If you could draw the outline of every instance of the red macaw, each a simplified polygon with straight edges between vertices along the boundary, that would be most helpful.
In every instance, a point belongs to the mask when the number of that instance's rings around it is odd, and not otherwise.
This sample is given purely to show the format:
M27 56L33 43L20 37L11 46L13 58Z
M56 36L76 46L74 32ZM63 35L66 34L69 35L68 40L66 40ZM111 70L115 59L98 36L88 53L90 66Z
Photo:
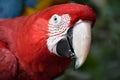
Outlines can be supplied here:
M69 3L67 4L55 5L37 13L29 16L24 16L16 18L10 19L6 19L0 20L0 80L50 80L59 75L63 73L68 67L70 63L72 58L76 59L75 60L75 67L76 69L80 67L82 65L86 58L90 47L91 37L91 29L95 21L96 17L94 11L89 7L85 5L77 4L73 3Z

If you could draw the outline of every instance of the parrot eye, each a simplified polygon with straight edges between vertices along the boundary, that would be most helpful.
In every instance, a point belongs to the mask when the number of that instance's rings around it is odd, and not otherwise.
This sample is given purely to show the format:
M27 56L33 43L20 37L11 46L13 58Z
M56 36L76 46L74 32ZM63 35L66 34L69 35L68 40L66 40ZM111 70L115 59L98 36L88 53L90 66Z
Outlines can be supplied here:
M58 15L56 14L52 16L49 21L49 24L56 25L58 25L61 21L61 17Z

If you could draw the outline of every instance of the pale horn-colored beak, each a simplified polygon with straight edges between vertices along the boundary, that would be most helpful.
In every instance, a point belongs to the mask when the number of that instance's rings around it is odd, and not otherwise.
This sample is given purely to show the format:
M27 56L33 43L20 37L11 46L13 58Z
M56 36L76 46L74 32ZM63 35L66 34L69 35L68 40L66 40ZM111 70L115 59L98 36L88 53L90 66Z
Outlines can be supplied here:
M72 40L73 44L73 47L76 59L75 64L75 69L78 69L85 61L90 49L91 39L91 22L87 21L85 21L79 20L75 25L73 29L73 42Z

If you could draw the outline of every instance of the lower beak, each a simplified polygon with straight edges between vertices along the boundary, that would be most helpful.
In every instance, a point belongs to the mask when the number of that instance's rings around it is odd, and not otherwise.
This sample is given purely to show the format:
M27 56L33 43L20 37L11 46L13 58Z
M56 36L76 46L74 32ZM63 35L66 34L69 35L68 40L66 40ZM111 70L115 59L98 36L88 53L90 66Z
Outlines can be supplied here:
M91 23L87 21L78 21L73 28L73 32L72 30L73 34L72 32L73 37L72 41L72 45L75 55L76 60L75 63L75 69L78 69L85 61L90 49L91 39Z

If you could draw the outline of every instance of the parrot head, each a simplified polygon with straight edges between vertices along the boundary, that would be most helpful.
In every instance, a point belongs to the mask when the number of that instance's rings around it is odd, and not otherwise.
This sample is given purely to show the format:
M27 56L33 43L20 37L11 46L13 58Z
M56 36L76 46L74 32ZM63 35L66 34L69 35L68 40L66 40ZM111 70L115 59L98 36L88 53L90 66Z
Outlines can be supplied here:
M93 10L89 7L85 5L70 3L72 4L67 4L57 5L44 10L45 11L42 11L40 15L46 20L48 21L48 32L47 47L50 52L56 55L61 57L65 57L75 59L75 69L79 68L84 62L88 54L90 48L91 40L91 29L94 24L95 20L96 20L96 16Z
M33 57L36 55L35 60L38 61L51 60L55 62L54 58L61 59L61 58L68 59L74 59L75 61L75 69L79 68L84 62L89 52L91 41L91 32L92 26L93 26L96 19L96 16L93 10L89 7L85 5L78 4L72 3L68 3L70 4L65 4L57 5L50 7L44 10L32 15L26 23L23 27L24 28L18 27L21 28L18 32L21 34L17 35L20 37L18 39L17 37L18 53L18 57L20 57L19 60L29 61L29 60L33 61ZM36 58L38 55L42 57L39 58ZM53 55L49 57L48 57L49 55ZM48 61L49 62L51 63L52 62ZM20 42L21 40L21 44ZM51 58L52 56L52 60Z

